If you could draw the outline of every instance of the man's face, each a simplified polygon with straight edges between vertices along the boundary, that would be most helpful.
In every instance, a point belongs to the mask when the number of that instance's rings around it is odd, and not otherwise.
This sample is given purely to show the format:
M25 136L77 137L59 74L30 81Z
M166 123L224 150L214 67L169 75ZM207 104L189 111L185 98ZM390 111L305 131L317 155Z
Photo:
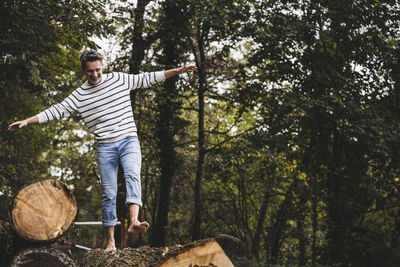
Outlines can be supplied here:
M86 76L89 83L93 85L94 85L102 81L102 75L103 65L101 61L97 60L98 61L87 61L85 65L84 72Z

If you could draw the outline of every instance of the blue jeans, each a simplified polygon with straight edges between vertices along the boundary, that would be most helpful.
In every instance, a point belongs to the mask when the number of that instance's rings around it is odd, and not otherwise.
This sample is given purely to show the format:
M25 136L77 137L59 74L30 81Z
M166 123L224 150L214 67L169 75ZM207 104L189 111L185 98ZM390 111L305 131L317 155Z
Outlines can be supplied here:
M107 143L97 143L97 154L100 172L102 188L102 204L103 226L115 226L117 221L116 209L117 187L117 178L119 161L123 167L126 183L126 204L136 204L142 207L141 194L141 182L140 178L141 162L141 154L139 141L137 136L128 136L118 141Z

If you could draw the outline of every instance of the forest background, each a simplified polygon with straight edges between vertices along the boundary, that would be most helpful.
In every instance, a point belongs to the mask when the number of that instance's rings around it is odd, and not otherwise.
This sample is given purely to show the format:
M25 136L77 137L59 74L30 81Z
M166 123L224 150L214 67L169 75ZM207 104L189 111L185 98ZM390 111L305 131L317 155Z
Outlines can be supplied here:
M96 160L95 142L78 116L10 133L6 129L11 122L35 115L50 105L59 102L85 81L78 62L81 52L89 48L106 50L106 72L119 71L134 73L167 69L188 64L196 64L197 73L181 75L151 88L132 92L132 103L143 155L142 173L143 205L140 217L151 224L150 231L129 242L131 246L147 245L164 246L225 234L241 240L253 265L344 266L395 266L400 260L400 172L400 45L400 3L395 0L248 0L172 0L168 1L50 0L2 0L0 14L0 220L6 221L13 197L27 183L54 176L71 185L78 204L77 221L101 221L101 191ZM81 245L103 248L106 236L102 227L82 227L74 233ZM118 44L110 50L93 41L100 38ZM118 211L121 218L126 217L126 208L120 204ZM123 174L119 172L120 184L123 189ZM119 203L123 202L123 190L120 190Z

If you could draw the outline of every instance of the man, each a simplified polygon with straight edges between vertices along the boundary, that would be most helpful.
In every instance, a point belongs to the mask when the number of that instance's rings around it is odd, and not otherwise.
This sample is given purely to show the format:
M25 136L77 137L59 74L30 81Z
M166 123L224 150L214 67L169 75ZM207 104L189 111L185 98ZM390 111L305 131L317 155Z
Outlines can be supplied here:
M116 72L103 75L103 68L102 55L96 51L90 50L82 54L81 58L82 68L87 78L86 82L74 91L60 103L54 105L33 117L10 124L8 130L14 131L32 124L43 123L69 116L76 112L80 114L87 127L94 135L97 142L97 154L100 172L102 188L102 204L103 224L106 228L108 239L106 251L115 251L114 228L117 222L116 209L117 183L117 169L120 162L124 170L126 181L126 201L130 215L130 221L128 233L133 234L147 231L150 224L138 220L139 209L142 205L141 198L141 183L140 179L141 157L140 145L138 140L136 126L134 121L130 99L130 91L137 88L145 88L172 76L196 70L196 66L185 66L170 70L134 75Z

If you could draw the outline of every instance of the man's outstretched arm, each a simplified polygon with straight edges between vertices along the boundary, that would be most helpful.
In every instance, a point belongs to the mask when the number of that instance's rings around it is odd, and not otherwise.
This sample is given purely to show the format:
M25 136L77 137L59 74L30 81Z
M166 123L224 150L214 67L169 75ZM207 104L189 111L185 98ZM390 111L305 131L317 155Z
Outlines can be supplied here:
M164 73L165 78L167 78L171 77L175 75L182 74L188 72L192 72L196 70L197 68L197 67L193 65L188 65L190 66L185 66L173 69L165 70Z
M15 122L9 125L8 130L10 131L14 131L21 128L28 126L30 124L37 124L39 122L37 116L34 116L27 119L20 121Z

